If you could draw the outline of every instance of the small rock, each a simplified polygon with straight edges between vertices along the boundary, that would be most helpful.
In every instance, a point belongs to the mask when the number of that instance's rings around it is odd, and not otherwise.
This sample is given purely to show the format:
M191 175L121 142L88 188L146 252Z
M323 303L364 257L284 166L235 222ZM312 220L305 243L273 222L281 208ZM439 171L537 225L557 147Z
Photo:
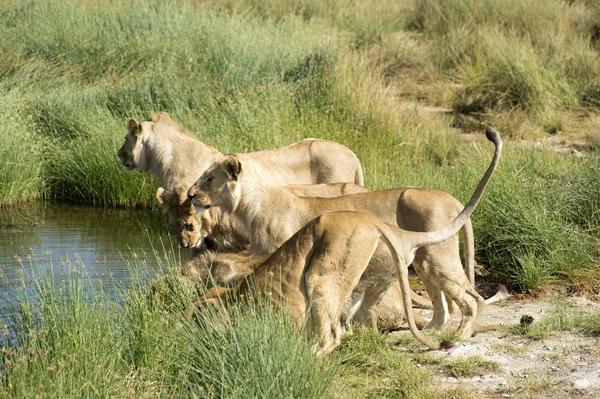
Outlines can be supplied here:
M446 380L447 382L452 383L456 383L458 382L457 378L453 377L448 377Z
M585 379L578 379L573 382L573 388L582 390L587 388L590 387L591 383L589 380Z
M503 393L501 397L504 398L510 398L511 396L511 395L507 393Z

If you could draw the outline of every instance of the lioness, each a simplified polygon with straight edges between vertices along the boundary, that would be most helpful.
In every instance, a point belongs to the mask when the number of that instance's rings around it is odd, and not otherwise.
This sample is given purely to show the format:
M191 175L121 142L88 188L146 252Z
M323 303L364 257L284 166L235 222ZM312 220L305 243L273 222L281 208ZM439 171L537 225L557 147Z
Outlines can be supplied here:
M270 254L309 221L324 212L338 210L361 211L375 216L384 222L412 231L435 231L448 224L458 213L462 206L455 198L441 191L416 188L406 188L346 195L333 198L317 198L297 197L287 190L269 185L250 170L246 170L237 156L230 156L211 166L188 191L188 196L194 204L203 209L213 206L218 206L235 215L250 232L250 249L252 254ZM469 338L474 331L477 318L484 304L484 299L475 292L465 275L460 261L457 237L449 240L432 246L425 246L417 251L413 264L417 273L422 280L433 304L434 314L428 327L441 329L448 320L440 290L459 306L463 315L459 327L463 338ZM367 311L379 301L389 282L382 289L373 291L378 295L368 295L363 299L365 306L355 315L359 321L369 316ZM493 164L500 156L502 145L498 132L488 126L485 135L496 147ZM378 262L389 263L389 254L382 259L374 258Z
M150 120L141 122L129 118L127 132L124 143L118 152L123 168L127 171L139 170L148 171L156 178L160 186L170 190L180 187L188 187L214 162L223 158L223 154L214 148L201 142L191 133L173 121L166 112L152 113ZM308 184L349 182L364 185L362 168L356 155L348 148L341 144L325 140L315 139L306 139L290 145L269 150L249 153L239 154L240 160L245 161L253 160L257 173L267 171L281 184Z
M250 256L247 250L237 253L225 253L208 251L182 266L181 272L186 281L204 286L213 284L217 286L234 286L249 276L268 259L268 256ZM369 318L363 321L366 326L373 327L386 331L399 329L404 322L402 301L400 287L396 280L389 288L381 300L373 309ZM412 301L413 306L431 308L424 297L421 302L413 296ZM425 319L418 313L414 313L417 326L421 328L427 324ZM411 295L415 294L411 290Z
M209 165L225 156L214 148L201 142L191 133L173 121L166 112L152 113L150 120L141 122L129 118L127 132L124 143L117 153L125 171L137 170L148 171L156 178L160 186L174 194L179 189L184 189L184 195L176 197L180 199L181 210L185 211L185 192L197 179ZM237 155L258 174L269 173L275 185L350 182L363 186L364 182L362 168L358 159L352 151L343 145L330 141L315 139L307 139L290 145L274 149ZM168 206L169 217L171 221L177 219L177 207ZM187 223L186 229L191 229L197 226L193 223ZM199 242L189 242L186 246L195 247ZM207 235L203 232L198 231L198 237ZM213 218L210 214L204 218Z
M180 246L184 248L206 249L221 252L237 252L246 248L249 244L248 232L241 226L237 220L227 213L222 213L219 207L212 207L207 211L197 213L193 205L186 195L188 187L172 191L159 187L156 193L157 200L162 207L166 209L169 217L170 224L174 227ZM332 183L330 184L308 184L286 185L286 189L297 196L316 197L332 197L352 193L369 192L369 189L353 183Z
M341 211L324 213L312 220L298 231L270 256L255 272L255 285L243 280L235 289L218 288L210 290L183 312L188 317L192 315L196 307L211 304L218 306L242 295L256 298L259 290L265 298L273 297L286 305L301 327L306 319L306 330L309 337L315 340L317 355L327 354L338 346L349 322L357 308L374 305L362 303L367 296L378 295L372 291L381 291L397 278L400 282L406 319L413 335L427 347L435 349L453 346L448 342L437 343L424 337L416 326L411 310L407 269L412 262L418 248L439 243L453 237L474 211L497 164L501 153L501 140L494 130L488 132L488 138L496 143L496 151L492 162L467 205L449 225L437 231L427 233L407 231L382 222L373 216L358 212ZM374 258L390 252L394 262L373 262ZM474 296L478 295L464 277L466 293ZM444 274L440 277L453 278Z
M181 247L201 248L191 260L182 266L182 274L204 283L208 282L209 277L219 285L238 281L250 274L260 263L254 260L250 262L245 250L249 244L249 239L244 228L240 226L238 221L228 213L222 213L218 207L211 207L207 211L196 213L190 199L180 200L181 193L175 193L159 188L156 195L159 203L164 207L169 209L168 215L171 219L171 224L177 229ZM319 197L328 198L353 193L370 192L367 188L351 183L333 183L331 184L301 185L289 185L284 187L296 196ZM398 312L384 316L382 311L377 314L366 318L365 322L370 325L375 324L369 320L380 319L379 325L393 325L390 320L394 319L401 323L402 319L397 316L403 312ZM413 306L429 309L433 306L429 300L411 292ZM399 290L389 289L397 294L395 298L392 293L387 294L383 304L379 305L377 309L387 306L389 310L402 310L396 304L385 304L388 299L392 300L397 297ZM471 234L465 242L465 252L468 252L467 245L473 246L473 238ZM218 253L202 255L205 250L209 250ZM209 271L207 264L217 266ZM191 243L204 243L201 247ZM242 256L234 253L242 251ZM223 272L226 265L227 273ZM475 262L473 258L471 264ZM228 252L233 254L221 253Z

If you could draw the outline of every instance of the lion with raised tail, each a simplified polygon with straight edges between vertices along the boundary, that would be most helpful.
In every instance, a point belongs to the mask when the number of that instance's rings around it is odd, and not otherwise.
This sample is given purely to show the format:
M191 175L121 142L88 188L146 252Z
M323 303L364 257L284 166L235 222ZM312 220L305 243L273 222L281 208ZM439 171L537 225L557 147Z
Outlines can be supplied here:
M488 139L494 142L496 150L492 161L469 202L451 223L439 230L428 232L409 231L384 223L374 216L359 212L346 211L326 212L310 221L283 244L255 270L253 283L245 280L232 289L219 287L208 291L183 313L189 318L197 308L211 304L219 306L242 296L272 298L290 311L300 327L306 322L306 330L309 337L315 341L317 355L327 354L337 347L356 311L364 306L373 306L373 302L365 302L366 297L378 295L387 288L392 281L398 279L401 287L405 314L410 331L421 343L432 349L453 347L453 342L437 342L424 337L417 327L411 309L407 268L412 263L419 248L438 244L454 236L473 213L498 163L501 153L502 143L496 131L490 128L486 131ZM463 279L456 279L452 270L435 270L435 275L429 277L437 284L441 284L442 290L454 299L460 295L479 297L463 274ZM473 324L484 303L480 301L474 315ZM462 286L445 286L444 280L456 282ZM391 257L391 261L384 262L375 260L382 257ZM471 327L461 323L464 332Z
M230 284L238 281L250 274L259 264L256 255L251 261L247 250L249 239L245 229L238 220L228 213L221 212L219 207L211 207L207 211L196 213L193 206L189 200L181 202L178 197L182 194L175 195L159 187L156 197L162 206L171 208L168 213L172 223L176 230L182 247L196 246L189 243L203 243L199 250L191 260L182 266L182 274L202 283ZM316 197L329 198L347 194L370 192L367 188L351 183L334 183L332 184L298 185L289 185L284 188L299 197ZM399 288L392 286L379 306L377 314L365 317L365 324L388 329L400 328L402 309L393 301L399 296ZM412 292L413 305L421 308L432 309L431 301ZM473 245L472 235L469 244ZM388 312L384 312L385 307Z
M245 169L241 160L232 155L212 165L188 191L188 196L193 203L202 209L217 206L233 214L250 232L250 250L253 255L266 255L271 253L309 221L324 212L346 210L368 213L387 223L407 230L420 232L435 231L450 223L462 209L462 204L449 194L436 190L411 187L353 194L330 198L299 197L280 187L270 185L262 176L258 176ZM418 249L413 264L415 270L423 282L433 304L434 312L429 328L442 328L449 319L442 292L460 308L462 314L461 329L466 339L474 332L475 321L484 302L482 296L467 294L466 285L470 285L463 269L459 254L458 237L453 237L448 240ZM501 151L501 141L496 131L488 126L487 132L490 139L497 137L496 151ZM369 309L380 300L381 296L366 296L363 301L368 304L364 309ZM358 320L369 317L368 313L359 310L356 316ZM376 261L389 261L387 256ZM468 231L472 231L467 218Z

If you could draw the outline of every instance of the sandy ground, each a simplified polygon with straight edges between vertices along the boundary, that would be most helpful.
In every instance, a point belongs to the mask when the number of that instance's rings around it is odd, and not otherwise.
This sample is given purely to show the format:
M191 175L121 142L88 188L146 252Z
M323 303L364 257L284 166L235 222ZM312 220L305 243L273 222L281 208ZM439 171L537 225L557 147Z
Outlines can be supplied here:
M491 331L478 334L469 341L461 343L450 351L430 351L431 355L445 357L449 360L465 357L479 356L483 359L497 362L500 366L497 371L464 378L455 378L442 371L434 371L436 380L448 388L457 387L465 388L482 398L556 398L587 397L600 398L600 338L576 332L556 332L547 338L536 340L523 336L511 335L498 331ZM486 306L480 320L480 325L502 324L510 325L518 324L522 315L527 314L539 320L551 314L556 307L557 300L546 298L544 300L518 299L513 298ZM577 297L564 299L568 307L575 311L600 312L600 303Z

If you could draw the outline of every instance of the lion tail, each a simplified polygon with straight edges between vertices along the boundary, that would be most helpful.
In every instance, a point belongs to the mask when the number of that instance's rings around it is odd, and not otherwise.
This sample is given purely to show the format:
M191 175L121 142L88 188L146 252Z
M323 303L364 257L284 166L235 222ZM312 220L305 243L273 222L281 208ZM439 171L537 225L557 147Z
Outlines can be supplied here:
M486 128L486 137L489 141L493 142L495 146L495 150L493 158L489 166L474 192L471 198L464 208L454 220L448 225L440 230L424 233L412 232L415 248L429 245L434 245L448 239L458 232L469 219L475 210L482 196L485 189L499 162L502 151L502 141L499 134L495 129L488 125Z
M396 239L391 231L385 224L381 223L379 227L380 236L387 246L392 254L396 267L402 295L405 315L410 331L417 340L426 346L432 349L449 349L456 344L451 341L436 342L425 337L417 327L412 310L411 290L409 285L408 276L408 265L405 259L401 258Z
M463 246L464 260L465 263L464 267L465 271L470 283L474 288L475 284L475 261L474 240L474 236L472 223L469 217L465 223L461 230L461 234L463 242Z

